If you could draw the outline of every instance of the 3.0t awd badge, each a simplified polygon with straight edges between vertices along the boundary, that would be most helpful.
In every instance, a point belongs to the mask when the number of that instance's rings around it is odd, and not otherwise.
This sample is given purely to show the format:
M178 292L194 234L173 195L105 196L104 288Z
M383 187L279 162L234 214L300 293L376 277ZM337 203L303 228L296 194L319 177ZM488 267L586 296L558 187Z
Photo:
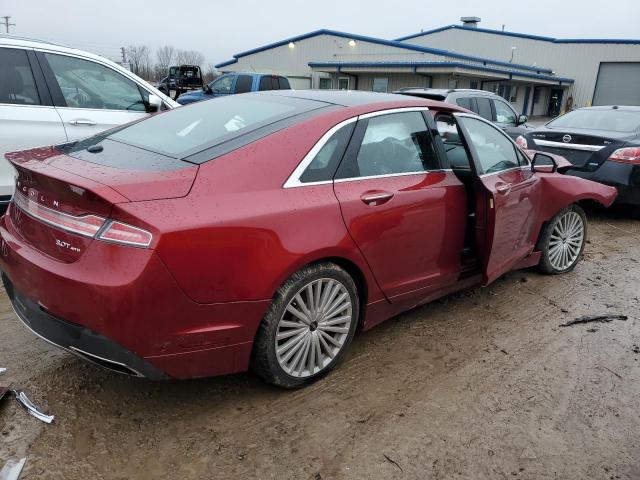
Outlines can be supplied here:
M80 248L74 246L67 242L57 239L56 240L56 244L58 247L67 249L74 252L79 253L81 252Z

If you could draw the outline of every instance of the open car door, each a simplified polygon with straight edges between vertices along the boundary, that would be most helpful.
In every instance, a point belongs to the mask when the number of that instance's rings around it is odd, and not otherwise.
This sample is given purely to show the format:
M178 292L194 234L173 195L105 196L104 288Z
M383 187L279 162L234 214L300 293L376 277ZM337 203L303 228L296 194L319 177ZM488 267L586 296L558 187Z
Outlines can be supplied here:
M462 113L454 113L474 163L477 176L475 193L476 197L476 244L483 275L483 285L489 284L500 276L513 268L518 262L532 253L536 242L535 220L540 203L540 181L532 172L529 160L506 134L489 122L474 115Z

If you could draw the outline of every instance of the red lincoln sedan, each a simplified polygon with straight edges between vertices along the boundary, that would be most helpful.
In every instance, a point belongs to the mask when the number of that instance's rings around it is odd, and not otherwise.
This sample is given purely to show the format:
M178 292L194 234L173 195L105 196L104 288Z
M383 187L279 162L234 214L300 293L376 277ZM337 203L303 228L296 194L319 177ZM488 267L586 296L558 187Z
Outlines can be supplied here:
M6 155L18 171L16 193L6 215L0 220L0 264L4 285L20 320L40 337L83 358L120 372L156 379L200 377L252 370L268 381L286 387L302 386L324 375L340 361L357 331L365 330L405 310L474 284L486 285L509 270L537 265L546 274L569 272L579 260L586 240L586 219L578 203L590 199L610 206L616 194L615 188L557 173L568 165L562 158L538 152L532 159L503 132L476 115L452 105L410 97L363 92L281 91L236 95L183 107L76 142Z

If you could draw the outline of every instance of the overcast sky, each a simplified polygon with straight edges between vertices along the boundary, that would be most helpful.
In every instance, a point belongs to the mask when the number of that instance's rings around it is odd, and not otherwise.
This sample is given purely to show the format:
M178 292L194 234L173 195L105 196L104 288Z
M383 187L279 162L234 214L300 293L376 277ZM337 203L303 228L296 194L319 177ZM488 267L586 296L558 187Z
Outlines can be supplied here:
M563 38L640 38L640 0L522 0L518 1L424 0L305 0L151 0L0 0L0 16L10 15L16 26L11 28L11 34L46 39L94 52L113 59L119 58L119 47L134 44L147 45L153 49L160 45L171 44L177 48L198 50L205 54L208 63L218 63L230 59L233 54L292 36L323 28L389 39L458 22L461 16L480 16L482 28L500 29L505 23L505 30Z

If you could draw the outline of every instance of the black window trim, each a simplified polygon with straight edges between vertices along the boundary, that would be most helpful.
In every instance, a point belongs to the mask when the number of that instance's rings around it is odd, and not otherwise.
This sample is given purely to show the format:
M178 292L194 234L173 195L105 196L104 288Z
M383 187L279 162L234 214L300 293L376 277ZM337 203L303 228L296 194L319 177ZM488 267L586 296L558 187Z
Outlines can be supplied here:
M43 80L43 76L41 71L34 56L34 51L30 49L12 45L0 46L3 50L24 51L34 82L34 85L39 98L39 103L35 104L29 104L7 103L0 102L0 105L6 105L24 107L42 107L53 106L49 93Z

